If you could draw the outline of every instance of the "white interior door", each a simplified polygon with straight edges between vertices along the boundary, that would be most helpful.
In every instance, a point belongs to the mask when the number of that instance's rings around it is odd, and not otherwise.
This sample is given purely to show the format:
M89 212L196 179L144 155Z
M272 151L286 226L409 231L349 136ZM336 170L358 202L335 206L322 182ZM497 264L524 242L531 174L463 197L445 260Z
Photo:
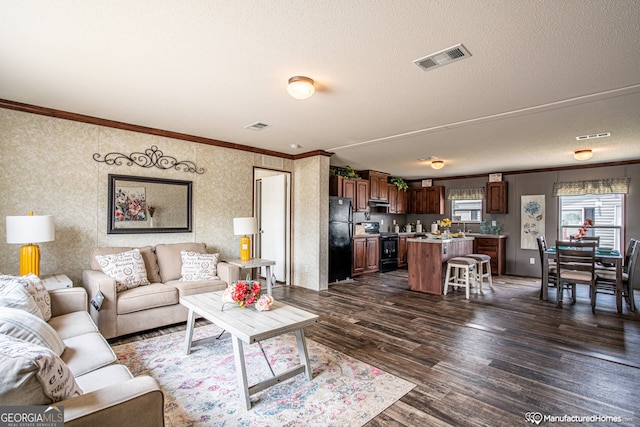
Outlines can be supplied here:
M272 269L277 281L288 282L286 272L288 271L286 259L287 255L287 194L287 176L283 174L261 178L259 197L259 212L260 240L260 257L265 259L274 260L276 264ZM266 274L266 268L263 267L261 273L264 277Z

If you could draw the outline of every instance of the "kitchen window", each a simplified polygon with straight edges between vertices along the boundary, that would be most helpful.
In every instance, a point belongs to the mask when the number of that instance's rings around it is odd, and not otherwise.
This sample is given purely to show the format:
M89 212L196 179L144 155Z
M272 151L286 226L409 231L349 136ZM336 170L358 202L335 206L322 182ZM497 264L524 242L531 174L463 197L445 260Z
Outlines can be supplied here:
M447 199L451 201L451 217L453 222L461 222L465 223L470 222L474 222L478 223L482 221L483 209L483 202L485 195L485 190L482 186L475 188L458 188L450 189L447 195Z

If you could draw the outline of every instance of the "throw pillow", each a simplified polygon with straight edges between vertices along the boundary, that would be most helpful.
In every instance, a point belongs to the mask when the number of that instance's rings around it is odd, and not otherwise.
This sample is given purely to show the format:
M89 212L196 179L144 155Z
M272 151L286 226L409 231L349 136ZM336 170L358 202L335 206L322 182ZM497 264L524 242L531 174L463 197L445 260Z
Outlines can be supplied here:
M18 279L32 296L43 314L43 318L45 321L49 321L52 315L51 308L51 301L49 293L39 277L31 273L30 274L23 276Z
M129 251L110 255L96 256L99 265L104 273L116 281L116 291L120 292L140 286L148 285L149 283L143 258L138 249L134 249Z
M5 335L0 334L0 370L3 374L0 378L0 397L4 405L42 405L54 403L82 394L81 390L67 365L50 349Z
M39 317L23 310L12 308L0 307L0 334L4 334L37 345L49 348L59 356L62 354L66 347L64 343L56 331L47 323Z
M181 252L182 264L180 281L214 280L219 280L217 273L217 264L219 260L219 253L208 254L182 250Z
M42 313L35 300L16 276L0 276L0 306L21 309L44 319L44 315Z

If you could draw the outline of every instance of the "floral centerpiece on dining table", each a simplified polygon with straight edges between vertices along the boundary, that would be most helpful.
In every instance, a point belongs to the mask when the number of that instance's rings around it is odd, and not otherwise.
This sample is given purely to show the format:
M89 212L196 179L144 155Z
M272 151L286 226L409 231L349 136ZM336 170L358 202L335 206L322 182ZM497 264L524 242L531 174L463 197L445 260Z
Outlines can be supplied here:
M583 224L578 230L578 232L575 236L575 238L580 239L586 236L588 228L593 226L593 224L594 224L592 219L587 219Z
M239 281L235 281L225 289L222 299L224 303L230 303L234 302L242 308L255 303L257 311L268 311L273 303L273 298L268 295L261 295L261 286L259 281L255 280L243 280Z

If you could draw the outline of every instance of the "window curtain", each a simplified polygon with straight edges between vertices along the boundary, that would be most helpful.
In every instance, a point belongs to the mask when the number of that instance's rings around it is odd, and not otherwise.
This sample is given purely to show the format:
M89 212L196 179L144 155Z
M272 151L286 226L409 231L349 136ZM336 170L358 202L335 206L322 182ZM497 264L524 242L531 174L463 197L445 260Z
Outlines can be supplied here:
M628 194L630 181L630 177L622 177L624 178L619 178L595 180L568 182L562 182L554 183L553 190L553 196L557 197L560 196L585 195L590 194L596 195L601 194Z
M451 189L448 191L447 200L476 200L485 198L485 187L478 187L476 188L459 188Z

